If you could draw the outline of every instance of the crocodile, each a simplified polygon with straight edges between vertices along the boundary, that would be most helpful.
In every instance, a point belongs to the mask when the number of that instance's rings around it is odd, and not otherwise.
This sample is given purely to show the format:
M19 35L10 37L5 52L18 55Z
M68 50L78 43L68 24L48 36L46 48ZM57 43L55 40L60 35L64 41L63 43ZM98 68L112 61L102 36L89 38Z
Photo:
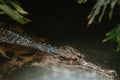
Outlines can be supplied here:
M105 69L90 62L86 61L84 55L78 50L72 47L67 45L63 46L57 46L51 45L46 42L40 40L32 34L29 34L24 31L24 30L19 27L15 26L3 26L5 27L0 27L0 53L1 53L3 57L8 58L11 60L7 62L2 65L2 72L6 74L7 73L11 71L12 71L13 67L16 67L17 65L17 68L20 67L26 63L27 63L33 60L38 59L40 60L41 64L45 64L43 65L50 63L57 64L61 64L74 67L81 67L83 68L92 70L97 71L104 74L109 77L114 78L118 75L117 74L115 70L111 70ZM13 54L15 54L12 57L8 55Z

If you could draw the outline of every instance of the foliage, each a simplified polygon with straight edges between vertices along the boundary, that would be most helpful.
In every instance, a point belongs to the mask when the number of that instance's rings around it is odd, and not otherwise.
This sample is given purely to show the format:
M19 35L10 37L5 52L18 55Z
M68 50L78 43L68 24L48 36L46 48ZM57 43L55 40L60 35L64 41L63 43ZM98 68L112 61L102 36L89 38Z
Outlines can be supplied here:
M4 14L5 13L6 14L14 20L22 24L24 24L30 21L30 20L27 19L22 16L22 15L27 14L29 14L19 5L21 5L18 1L14 0L0 0L0 9L2 10L0 14Z
M78 0L78 2L79 4L84 3L88 0Z
M102 41L105 42L109 40L115 40L117 43L118 44L117 51L120 51L120 25L119 23L116 27L106 34L107 37Z
M89 22L88 23L88 25L91 24L94 21L95 18L101 12L100 16L99 16L99 22L101 22L101 20L103 16L107 7L107 5L110 4L110 7L111 8L109 13L109 17L110 19L112 18L112 13L113 13L113 10L116 3L117 3L117 0L97 0L97 3L94 6L89 16L88 16ZM102 12L101 11L102 11Z
M110 18L111 19L113 14L113 10L115 6L115 4L116 4L118 0L97 0L97 1L92 10L88 17L89 21L88 22L88 27L91 23L92 24L96 17L97 16L100 14L99 18L99 22L101 22L103 16L108 5L110 5L109 19ZM120 51L120 25L119 23L116 27L106 34L107 37L102 41L105 42L111 40L115 40L117 43L118 44L117 51ZM80 4L86 2L86 0L78 0L78 4L79 2Z
M109 17L111 20L112 16L114 7L117 2L117 0L97 0L97 1L92 10L88 17L89 20L88 25L88 26L93 23L94 19L95 21L96 16L100 14L99 18L99 22L101 22L101 20L104 14L107 7L107 5L111 4L110 5L110 9L111 8L109 13ZM82 4L80 3L84 3L87 1L85 0L78 0L78 3Z

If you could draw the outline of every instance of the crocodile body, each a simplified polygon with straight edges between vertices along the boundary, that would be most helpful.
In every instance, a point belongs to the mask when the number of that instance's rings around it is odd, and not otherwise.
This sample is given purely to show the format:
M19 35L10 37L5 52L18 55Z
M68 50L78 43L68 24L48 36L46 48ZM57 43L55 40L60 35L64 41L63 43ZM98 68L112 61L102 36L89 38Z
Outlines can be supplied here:
M106 75L110 77L114 77L116 76L116 72L113 70L107 70L100 67L92 63L88 62L84 59L84 55L79 52L79 51L72 47L68 46L64 46L60 47L52 46L52 45L41 42L31 35L29 35L22 30L21 28L17 27L0 27L0 42L3 43L8 44L6 45L11 45L10 47L8 46L4 46L0 47L1 52L5 58L6 56L6 54L4 52L8 50L11 51L12 51L16 54L14 58L9 62L4 65L3 68L10 67L8 66L9 64L11 68L12 67L14 67L10 65L13 65L15 66L20 64L20 66L27 62L28 62L36 58L41 58L41 54L39 57L39 54L34 54L33 56L27 57L22 57L22 61L17 61L18 56L20 58L21 58L21 54L23 54L27 52L30 52L32 50L38 51L35 53L39 53L42 54L43 59L41 60L44 62L58 63L75 67L76 66L81 67L86 69L90 69L96 71L97 71ZM17 49L18 48L20 49Z
M58 47L48 44L44 42L39 41L34 35L28 34L23 30L19 27L11 26L13 27L1 27L0 30L0 42L5 43L11 44L24 46L34 48L32 49L36 49L47 54L51 53L54 54L68 57L72 57L77 58L79 55L79 57L83 57L83 55L81 54L76 50L69 46L64 46Z
M47 53L56 53L60 54L64 53L63 50L61 50L54 46L49 45L45 43L43 43L30 37L31 36L27 34L21 31L20 31L16 33L15 29L16 30L19 30L15 27L11 27L7 28L6 29L2 27L1 29L0 27L0 42L2 42L10 44L15 44L25 46L34 48Z

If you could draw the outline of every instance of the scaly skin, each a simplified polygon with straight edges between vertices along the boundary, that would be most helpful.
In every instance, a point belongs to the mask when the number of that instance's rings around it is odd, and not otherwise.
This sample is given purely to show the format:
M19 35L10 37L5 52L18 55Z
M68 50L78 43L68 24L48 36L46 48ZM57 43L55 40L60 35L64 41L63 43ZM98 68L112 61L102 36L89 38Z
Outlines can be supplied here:
M107 76L111 77L115 77L117 75L115 71L113 70L107 70L100 67L96 65L86 61L84 58L84 55L79 52L79 51L72 47L68 46L61 46L59 47L53 46L49 44L44 43L40 41L35 37L33 35L31 36L27 34L21 29L17 27L1 27L0 30L0 43L1 41L0 47L0 51L3 56L12 59L8 62L6 63L1 67L3 68L2 72L5 73L9 72L9 71L13 70L14 67L20 67L26 63L31 61L35 59L39 59L41 63L57 63L66 65L76 67L76 66L81 67L87 69L91 69L102 73L106 75ZM12 52L14 55L11 57L10 57L6 54L6 50L8 52Z

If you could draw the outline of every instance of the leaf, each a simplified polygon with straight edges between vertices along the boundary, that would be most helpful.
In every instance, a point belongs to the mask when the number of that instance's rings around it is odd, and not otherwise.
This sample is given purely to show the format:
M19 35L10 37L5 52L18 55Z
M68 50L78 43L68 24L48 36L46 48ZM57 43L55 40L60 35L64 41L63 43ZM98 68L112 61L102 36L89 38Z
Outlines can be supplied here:
M112 34L119 33L120 31L120 25L119 23L116 27L106 34L107 36Z
M112 0L110 6L111 9L109 13L109 18L112 19L113 11L114 8L116 3L117 3L118 0Z
M22 16L22 15L27 14L28 14L20 5L22 4L18 1L16 0L0 0L0 8L2 11L1 15L2 13L5 14L6 14L14 20L15 20L20 23L23 24L27 23L28 22L32 22L30 20Z
M117 26L108 33L107 34L106 36L108 36L101 42L105 42L111 40L115 40L117 42L118 46L117 47L117 51L120 51L120 24L117 25Z
M16 11L11 8L8 6L4 4L0 4L0 9L5 13L11 17L13 19L22 24L28 23L26 22L29 21L29 20L25 18Z
M78 0L78 2L79 4L84 3L88 0Z
M15 2L14 1L10 1L11 3L18 12L22 14L28 14L28 12L27 12Z
M118 43L117 50L116 49L117 52L120 51L120 43Z
M114 35L111 35L105 38L102 42L105 42L112 39L116 38L116 34L112 34Z

